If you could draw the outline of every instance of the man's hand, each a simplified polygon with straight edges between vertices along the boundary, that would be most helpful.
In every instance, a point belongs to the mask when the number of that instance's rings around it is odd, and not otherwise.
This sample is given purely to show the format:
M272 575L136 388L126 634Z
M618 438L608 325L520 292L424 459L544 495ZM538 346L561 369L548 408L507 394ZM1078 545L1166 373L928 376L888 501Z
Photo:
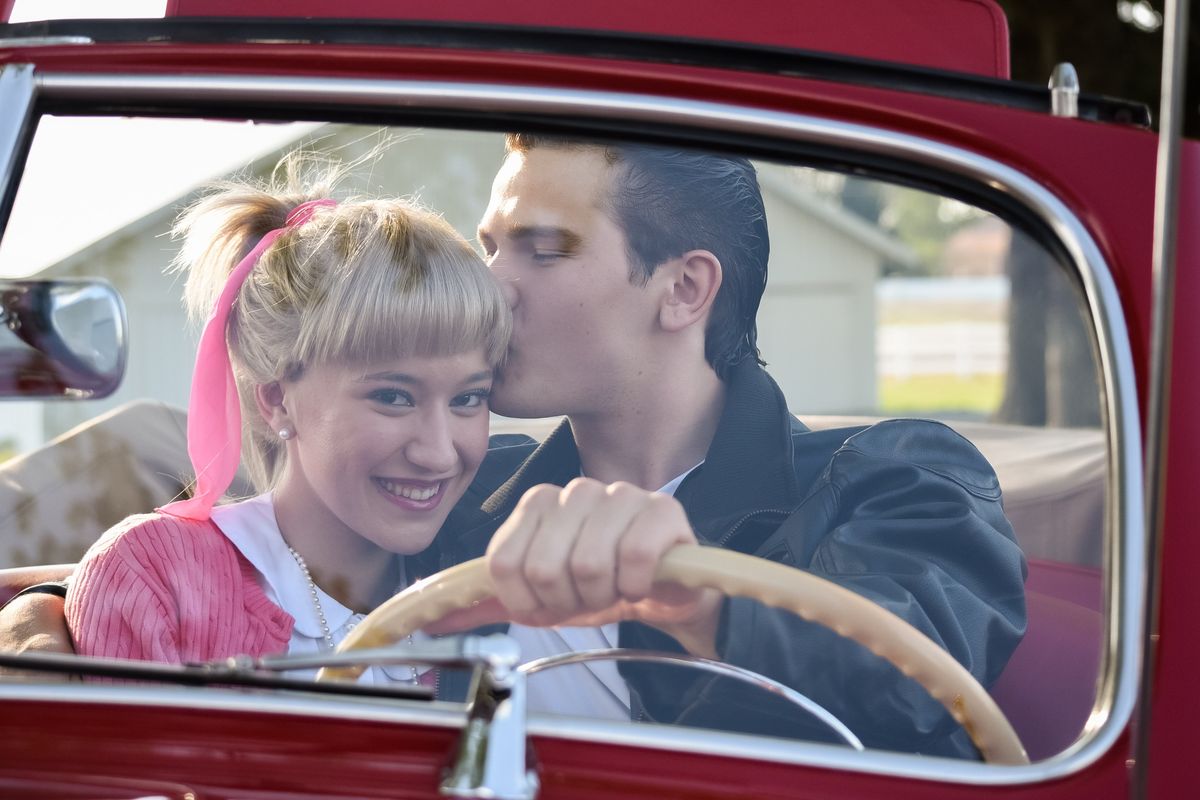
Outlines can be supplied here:
M715 590L692 590L676 585L654 586L653 577L664 554L678 544L697 544L682 507L672 496L648 492L625 482L606 485L591 479L577 478L564 488L543 484L528 491L491 541L486 555L497 596L512 621L530 625L598 625L631 618L653 625L677 639L691 654L716 658L715 640L722 598Z

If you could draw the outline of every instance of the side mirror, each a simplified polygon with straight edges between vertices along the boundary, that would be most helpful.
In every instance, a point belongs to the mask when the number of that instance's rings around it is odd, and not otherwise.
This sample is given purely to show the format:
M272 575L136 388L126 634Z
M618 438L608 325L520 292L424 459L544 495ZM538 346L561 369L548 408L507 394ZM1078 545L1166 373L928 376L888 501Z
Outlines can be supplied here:
M123 303L116 289L102 280L80 279L76 280L0 280L0 398L56 397L86 399L105 397L115 391L123 377L127 354L126 317Z

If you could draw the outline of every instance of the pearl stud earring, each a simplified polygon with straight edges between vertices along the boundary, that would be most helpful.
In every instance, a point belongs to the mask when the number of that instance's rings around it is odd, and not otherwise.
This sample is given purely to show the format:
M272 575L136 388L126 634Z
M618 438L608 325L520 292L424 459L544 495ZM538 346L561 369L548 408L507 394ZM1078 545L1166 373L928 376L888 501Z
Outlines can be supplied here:
M291 430L287 427L279 429L278 434L279 438L283 440L289 440L293 434Z

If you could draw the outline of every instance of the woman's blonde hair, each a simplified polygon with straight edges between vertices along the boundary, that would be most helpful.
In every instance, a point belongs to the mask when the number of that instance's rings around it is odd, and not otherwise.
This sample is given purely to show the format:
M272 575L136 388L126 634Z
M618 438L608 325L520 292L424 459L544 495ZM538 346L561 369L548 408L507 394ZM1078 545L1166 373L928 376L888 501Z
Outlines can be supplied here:
M490 365L498 366L507 348L512 318L500 288L472 247L441 217L409 201L397 199L347 199L334 206L318 208L308 222L288 230L265 251L239 291L228 326L227 337L242 409L243 459L258 490L273 487L283 468L284 446L259 415L253 394L257 385L298 378L309 364L337 362L364 363L403 357L452 355L482 348ZM283 159L268 182L223 181L182 213L172 232L185 240L175 264L186 271L185 302L192 319L201 321L209 315L234 266L270 231L284 226L288 212L305 201L331 197L337 183L347 170L342 165L310 153L292 153Z

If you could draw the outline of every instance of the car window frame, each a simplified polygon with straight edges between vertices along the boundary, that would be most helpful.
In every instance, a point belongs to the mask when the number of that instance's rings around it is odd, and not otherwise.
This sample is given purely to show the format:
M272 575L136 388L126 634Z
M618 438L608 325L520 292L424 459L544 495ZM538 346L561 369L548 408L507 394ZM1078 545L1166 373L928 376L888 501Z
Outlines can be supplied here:
M1068 205L1040 182L1014 168L964 148L887 129L788 112L647 94L445 81L234 75L164 75L123 73L48 73L34 76L31 116L14 136L0 130L0 140L17 142L0 160L7 182L2 196L12 203L19 167L43 103L53 103L54 114L90 113L107 102L119 105L121 115L181 115L201 107L240 110L245 119L268 117L257 111L267 105L275 116L317 106L324 113L296 115L299 120L339 119L339 111L356 120L460 127L467 113L489 114L488 124L474 127L497 130L518 126L574 133L598 131L704 147L736 148L754 157L803 162L820 152L832 161L863 162L892 176L920 175L925 186L949 189L1023 218L1075 274L1081 287L1096 340L1110 466L1106 496L1105 649L1095 707L1085 736L1061 755L1026 766L998 766L875 751L859 754L819 744L788 742L711 731L578 720L533 720L529 734L767 761L890 776L979 785L1027 784L1057 779L1086 769L1111 748L1130 721L1135 703L1146 592L1146 562L1139 413L1130 343L1112 272L1090 232ZM0 696L87 702L129 702L253 708L260 711L358 717L451 726L461 721L461 711L438 703L417 713L409 703L400 712L335 701L256 696L246 703L214 691L211 698L159 689L134 695L127 689L96 686L49 687L32 684L0 684Z

